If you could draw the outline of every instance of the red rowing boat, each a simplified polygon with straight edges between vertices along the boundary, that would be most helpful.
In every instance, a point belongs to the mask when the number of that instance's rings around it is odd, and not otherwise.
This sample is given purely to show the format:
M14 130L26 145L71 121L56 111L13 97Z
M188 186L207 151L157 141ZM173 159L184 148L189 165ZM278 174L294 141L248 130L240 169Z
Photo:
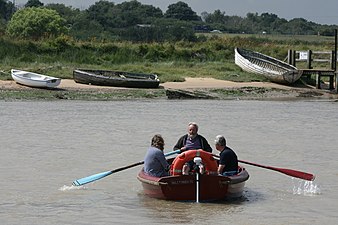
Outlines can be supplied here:
M154 198L179 201L196 201L196 192L197 188L196 183L196 174L188 175L178 175L162 177L155 177L147 175L142 168L137 177L141 182L144 190L144 194ZM249 179L249 175L245 168L241 167L239 169L239 173L233 176L210 175L204 174L199 174L199 200L204 201L210 201L223 200L229 198L236 198L242 196L243 190L245 185L245 181Z

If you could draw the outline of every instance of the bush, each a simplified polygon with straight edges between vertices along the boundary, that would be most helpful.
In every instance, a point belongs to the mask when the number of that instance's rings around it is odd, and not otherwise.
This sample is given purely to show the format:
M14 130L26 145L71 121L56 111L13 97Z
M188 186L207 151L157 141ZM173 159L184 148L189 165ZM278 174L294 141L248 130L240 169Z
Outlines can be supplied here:
M8 24L7 29L7 34L12 37L29 38L34 40L38 40L43 38L56 37L66 32L65 20L54 10L43 8L29 7L31 8L25 8L16 12Z

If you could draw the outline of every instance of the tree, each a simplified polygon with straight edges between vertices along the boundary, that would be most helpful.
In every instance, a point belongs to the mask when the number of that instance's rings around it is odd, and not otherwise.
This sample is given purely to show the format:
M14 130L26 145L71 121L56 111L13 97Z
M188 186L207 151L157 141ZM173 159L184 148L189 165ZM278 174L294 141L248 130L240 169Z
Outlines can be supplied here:
M9 21L11 17L15 11L15 7L13 3L11 2L6 1L8 0L0 0L0 21L2 20Z
M31 38L35 40L47 37L55 37L66 32L65 21L55 10L44 8L28 7L30 8L25 8L16 12L8 24L6 32L9 35L13 37Z
M28 0L28 1L25 5L26 9L28 7L42 7L44 4L38 0Z
M171 18L180 20L191 21L201 21L201 19L188 5L188 4L181 1L177 2L168 6L168 10L166 11L165 16L167 18Z
M46 8L51 9L57 11L60 16L66 20L68 25L71 25L75 23L80 13L80 10L78 9L74 9L70 6L66 6L63 4L55 3L57 4L52 3L45 6Z
M225 12L221 12L220 10L215 10L214 13L210 14L209 14L205 17L205 21L208 23L224 23L226 19Z
M308 21L302 18L295 18L291 20L288 23L289 32L292 34L302 35L306 34L307 35L311 35L316 34L316 33L313 27L314 23Z

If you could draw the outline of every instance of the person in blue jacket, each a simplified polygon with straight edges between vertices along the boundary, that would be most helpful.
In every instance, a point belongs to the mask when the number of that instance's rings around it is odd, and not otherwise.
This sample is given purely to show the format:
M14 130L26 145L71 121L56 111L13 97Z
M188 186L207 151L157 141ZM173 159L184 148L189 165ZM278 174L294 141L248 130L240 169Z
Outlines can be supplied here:
M157 135L154 135L151 141L151 146L149 147L144 160L144 172L149 175L152 176L159 177L168 176L169 174L170 165L168 163L163 152L164 148L164 141L163 137L159 134L155 134Z

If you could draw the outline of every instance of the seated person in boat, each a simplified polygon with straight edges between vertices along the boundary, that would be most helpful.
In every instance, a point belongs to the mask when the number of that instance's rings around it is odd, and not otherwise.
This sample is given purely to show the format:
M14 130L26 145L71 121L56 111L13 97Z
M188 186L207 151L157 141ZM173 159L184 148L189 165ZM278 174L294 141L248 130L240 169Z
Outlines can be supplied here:
M202 135L198 134L198 125L194 122L190 122L188 125L188 130L187 128L188 133L179 138L179 139L174 147L174 151L179 149L183 152L187 150L196 150L201 149L208 152L212 153L212 149L207 140ZM188 163L184 165L182 170L184 175L188 174L189 172L193 167L193 161L189 161ZM204 171L203 170L202 165L200 168L200 172Z
M226 139L221 135L217 135L215 141L215 147L220 153L220 157L218 169L218 173L221 175L226 176L231 176L237 174L238 168L238 159L236 153L230 148L226 146Z
M163 152L164 148L164 140L161 135L157 134L155 135L154 135L151 141L151 146L149 147L144 160L144 172L151 176L160 177L169 175L169 167L170 167L165 157Z

